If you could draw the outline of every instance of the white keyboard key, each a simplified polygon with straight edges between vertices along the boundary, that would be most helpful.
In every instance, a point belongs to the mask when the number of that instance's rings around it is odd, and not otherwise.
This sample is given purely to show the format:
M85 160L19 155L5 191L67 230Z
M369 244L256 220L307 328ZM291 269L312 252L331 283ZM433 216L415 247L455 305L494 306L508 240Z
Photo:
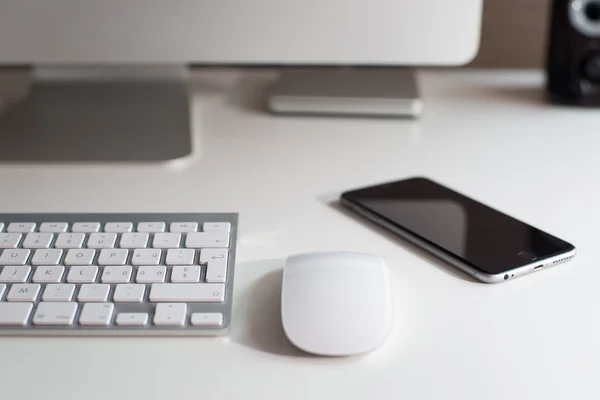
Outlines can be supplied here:
M69 302L72 300L75 289L75 284L50 284L46 286L46 287L42 296L42 301L49 302Z
M137 271L136 280L137 283L157 283L164 282L166 273L166 266L140 266Z
M165 229L165 223L163 222L140 222L137 227L137 231L139 232L154 233L159 232L163 232Z
M6 290L7 286L6 284L0 284L0 297L1 299L3 295Z
M33 282L38 283L57 283L61 282L64 271L64 266L37 266L33 278Z
M107 222L105 225L104 230L105 232L122 233L131 232L133 228L133 223L129 222Z
M129 283L131 279L132 271L132 266L105 266L101 279L102 283Z
M126 264L129 252L127 249L103 249L100 253L98 260L98 264L103 265L122 265Z
M0 234L0 249L4 249L17 248L22 237L22 235L17 233L4 233Z
M98 272L98 266L74 266L69 268L69 272L67 278L67 283L91 283L95 282Z
M180 283L171 284L167 283L152 284L150 294L150 301L155 302L224 302L225 284L194 283L190 284Z
M200 266L197 265L193 266L175 266L172 268L171 279L171 283L198 283L200 280L200 276L201 270Z
M166 265L191 265L194 263L195 253L195 249L168 249L166 257Z
M101 224L98 222L77 222L79 223L74 223L71 230L75 233L91 233L98 232L100 229Z
M83 309L79 318L79 324L85 326L89 325L94 326L108 326L111 320L114 310L114 303L88 303L83 305Z
M78 305L76 302L43 302L38 305L32 321L36 325L73 325L74 320Z
M113 248L115 244L117 237L117 233L93 233L89 236L86 248L102 249Z
M161 258L162 250L158 249L136 249L133 254L132 261L132 265L159 265Z
M58 236L54 245L55 248L69 249L73 249L82 248L85 237L85 234L81 233L60 233Z
M34 248L38 249L49 248L54 236L52 233L30 233L27 234L23 243L21 247L30 248Z
M218 259L220 260L211 261L208 263L205 281L208 283L225 283L227 276L227 262L223 259Z
M175 222L170 224L170 232L196 232L198 228L198 223L196 222Z
M156 309L154 317L153 323L158 326L180 326L184 325L186 317L187 311L187 305L184 303L161 303L156 305Z
M26 282L29 276L31 269L29 266L5 266L0 274L0 282L13 283L22 283Z
M207 248L200 251L200 264L207 264L211 262L220 261L227 262L228 253L228 249L224 248Z
M13 284L7 296L7 301L16 302L32 302L36 300L41 288L39 284Z
M4 303L0 303L0 325L26 325L30 315L33 308L33 304L29 303L6 303L2 302Z
M225 248L229 246L229 234L224 232L196 232L187 234L186 240L185 247L190 248Z
M222 325L223 321L223 315L220 313L193 313L191 316L191 325L196 326L200 326L217 327Z
M161 248L165 249L174 248L179 248L181 241L181 233L157 233L154 235L153 244L153 248Z
M225 232L229 233L231 228L231 224L228 222L207 222L203 224L203 231L206 232Z
M68 227L68 223L64 222L45 222L40 225L39 231L45 233L62 233L67 231Z
M113 297L113 302L135 302L139 303L143 301L145 290L145 285L141 284L120 284L116 286L116 288Z
M31 251L28 249L5 249L0 257L0 265L25 265L29 257Z
M30 264L34 265L58 265L62 257L63 251L62 249L39 249L35 251Z
M122 326L143 326L147 325L149 317L147 313L119 313L116 318L116 324Z
M29 233L34 231L36 227L36 223L30 222L14 222L16 223L11 223L8 225L7 232L10 233Z
M206 273L206 282L211 283L225 283L227 280L227 259L229 251L228 249L202 249L200 252L200 264L207 264Z
M110 285L106 284L85 284L81 286L77 299L80 302L106 302L108 298L110 289Z
M146 248L148 243L149 237L149 233L126 233L121 236L119 247L129 249L142 248Z
M64 261L64 265L91 265L94 259L96 251L93 249L69 249Z

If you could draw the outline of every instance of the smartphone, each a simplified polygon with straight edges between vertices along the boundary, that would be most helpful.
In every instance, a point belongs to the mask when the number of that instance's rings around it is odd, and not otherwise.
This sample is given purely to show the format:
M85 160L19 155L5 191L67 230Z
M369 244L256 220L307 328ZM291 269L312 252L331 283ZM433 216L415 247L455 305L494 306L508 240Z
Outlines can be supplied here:
M447 262L484 283L498 283L565 262L573 258L576 253L575 247L569 243L428 179L418 177L344 192L341 196L341 204Z

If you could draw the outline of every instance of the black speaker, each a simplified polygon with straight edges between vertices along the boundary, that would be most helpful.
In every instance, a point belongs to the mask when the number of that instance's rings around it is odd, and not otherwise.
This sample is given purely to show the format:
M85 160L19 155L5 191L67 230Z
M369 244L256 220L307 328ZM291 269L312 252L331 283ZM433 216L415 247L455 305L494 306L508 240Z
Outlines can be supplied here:
M546 71L547 75L546 87L551 99L556 102L584 106L600 106L600 0L553 0L551 14L550 31L547 49Z

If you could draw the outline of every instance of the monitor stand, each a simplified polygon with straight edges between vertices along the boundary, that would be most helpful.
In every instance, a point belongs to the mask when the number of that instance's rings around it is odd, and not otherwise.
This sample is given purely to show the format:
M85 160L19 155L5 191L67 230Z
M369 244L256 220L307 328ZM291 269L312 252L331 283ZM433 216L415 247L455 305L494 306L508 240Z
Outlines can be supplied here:
M269 93L267 106L270 111L277 114L361 116L418 118L423 108L413 70L409 68L328 68L326 69L301 69L284 71L278 81L275 82Z
M69 68L45 67L34 68L31 73L28 88L24 96L15 98L3 97L0 102L0 162L158 162L176 160L191 155L192 144L187 77L187 68L180 67L132 68Z

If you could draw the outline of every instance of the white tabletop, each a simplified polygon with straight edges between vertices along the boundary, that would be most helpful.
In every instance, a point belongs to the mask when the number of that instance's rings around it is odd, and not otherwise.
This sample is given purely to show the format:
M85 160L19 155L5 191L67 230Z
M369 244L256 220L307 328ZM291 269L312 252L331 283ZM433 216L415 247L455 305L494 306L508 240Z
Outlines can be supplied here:
M228 338L0 338L0 399L93 400L148 398L183 399L525 399L589 398L597 392L597 364L600 359L599 267L594 257L600 223L600 111L556 107L544 103L540 72L428 71L419 75L426 109L418 121L269 116L260 109L261 94L272 75L258 71L245 73L205 71L197 74L195 82L194 125L197 157L185 164L132 166L2 166L0 172L2 212L119 212L234 211L241 213L232 328ZM475 282L412 247L330 204L342 190L416 175L427 176L573 243L579 251L575 261L502 284L488 285ZM302 355L285 340L278 313L281 268L288 254L324 250L348 250L385 255L392 271L396 328L383 348L360 358L327 359Z

